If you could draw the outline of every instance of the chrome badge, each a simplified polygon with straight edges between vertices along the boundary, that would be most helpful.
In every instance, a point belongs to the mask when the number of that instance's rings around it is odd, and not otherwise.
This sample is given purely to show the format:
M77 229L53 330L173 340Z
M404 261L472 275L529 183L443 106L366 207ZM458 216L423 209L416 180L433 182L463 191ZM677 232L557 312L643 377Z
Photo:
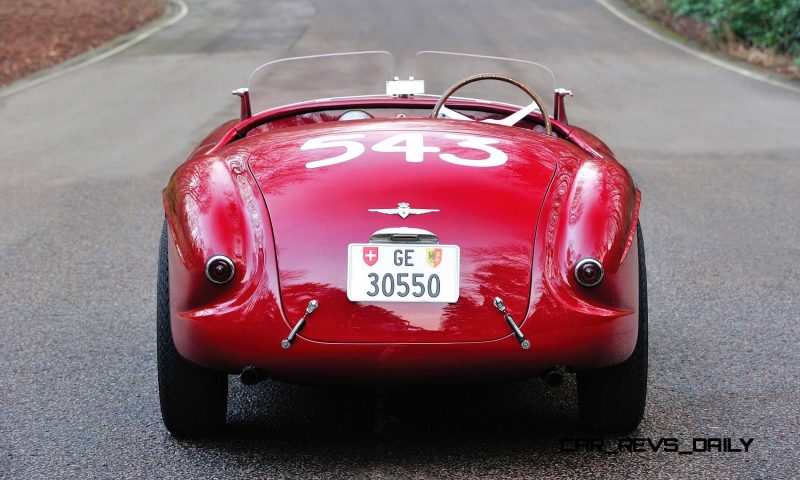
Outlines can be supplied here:
M370 209L367 211L373 212L392 215L398 215L402 218L406 218L410 215L417 215L436 212L441 211L437 209L414 209L410 208L410 204L406 202L399 202L397 208L393 209Z

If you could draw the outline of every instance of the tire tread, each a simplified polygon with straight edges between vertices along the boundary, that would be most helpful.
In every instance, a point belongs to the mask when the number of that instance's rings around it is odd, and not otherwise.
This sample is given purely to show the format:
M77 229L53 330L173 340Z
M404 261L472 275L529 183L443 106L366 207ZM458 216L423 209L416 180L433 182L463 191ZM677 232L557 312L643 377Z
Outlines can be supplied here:
M645 251L641 226L637 223L637 244L639 267L639 322L637 343L631 356L623 363L588 372L578 372L577 377L579 411L583 426L591 430L610 432L629 432L637 428L643 417L646 402L648 359L648 314Z
M167 227L164 221L160 242L157 283L157 356L159 395L162 418L167 429L175 436L196 436L216 432L224 426L227 408L228 377L226 373L209 370L193 364L181 357L174 344L171 329L169 295L169 269L167 253Z

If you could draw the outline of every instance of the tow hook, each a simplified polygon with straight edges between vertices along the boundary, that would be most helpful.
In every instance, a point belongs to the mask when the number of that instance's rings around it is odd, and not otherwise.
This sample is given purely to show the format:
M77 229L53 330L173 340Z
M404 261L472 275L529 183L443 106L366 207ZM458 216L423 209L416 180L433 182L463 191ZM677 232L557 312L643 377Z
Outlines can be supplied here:
M530 341L526 339L512 317L508 312L504 303L501 298L495 296L493 303L495 307L504 315L504 318L511 329L516 339L520 344L521 348L525 350L529 349L531 345Z
M281 341L281 347L286 350L290 348L295 339L297 335L305 326L307 322L307 317L313 313L318 307L318 300L311 300L308 304L306 308L305 313L298 321L287 337Z

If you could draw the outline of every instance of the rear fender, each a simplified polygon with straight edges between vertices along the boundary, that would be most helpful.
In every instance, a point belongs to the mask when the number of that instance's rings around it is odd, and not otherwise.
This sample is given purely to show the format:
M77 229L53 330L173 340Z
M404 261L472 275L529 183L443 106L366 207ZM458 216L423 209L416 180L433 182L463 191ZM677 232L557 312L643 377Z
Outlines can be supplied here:
M243 158L233 154L223 158L201 155L183 164L174 174L163 192L163 201L171 240L170 271L171 300L173 309L188 310L212 305L216 308L232 307L237 298L247 299L249 292L257 286L264 267L265 247L270 248L265 241L265 228L269 230L268 218L260 195ZM223 285L212 284L205 276L205 265L210 257L222 254L233 260L236 271L232 281Z
M614 161L589 159L578 166L571 183L568 175L560 176L561 182L553 186L557 191L548 227L548 254L545 259L546 277L550 289L563 303L576 310L602 315L615 316L636 311L638 306L638 279L637 270L624 262L635 238L640 202L640 194L629 174L621 165ZM574 269L578 261L588 257L594 258L602 264L605 274L603 281L597 287L587 288L578 284L574 276ZM558 190L563 194L558 199Z
M207 135L203 140L199 142L190 155L189 158L201 154L209 154L212 148L216 145L233 129L238 122L237 120L229 120L218 127Z

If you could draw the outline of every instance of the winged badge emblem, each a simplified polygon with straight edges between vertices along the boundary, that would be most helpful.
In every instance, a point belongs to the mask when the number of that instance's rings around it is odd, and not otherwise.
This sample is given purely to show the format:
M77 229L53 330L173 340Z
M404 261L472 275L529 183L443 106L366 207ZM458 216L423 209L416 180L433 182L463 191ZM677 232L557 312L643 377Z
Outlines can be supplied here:
M409 203L405 202L399 202L397 208L391 209L370 209L367 211L391 215L398 215L402 218L406 218L411 215L417 215L429 213L439 212L439 209L417 209L411 208Z

